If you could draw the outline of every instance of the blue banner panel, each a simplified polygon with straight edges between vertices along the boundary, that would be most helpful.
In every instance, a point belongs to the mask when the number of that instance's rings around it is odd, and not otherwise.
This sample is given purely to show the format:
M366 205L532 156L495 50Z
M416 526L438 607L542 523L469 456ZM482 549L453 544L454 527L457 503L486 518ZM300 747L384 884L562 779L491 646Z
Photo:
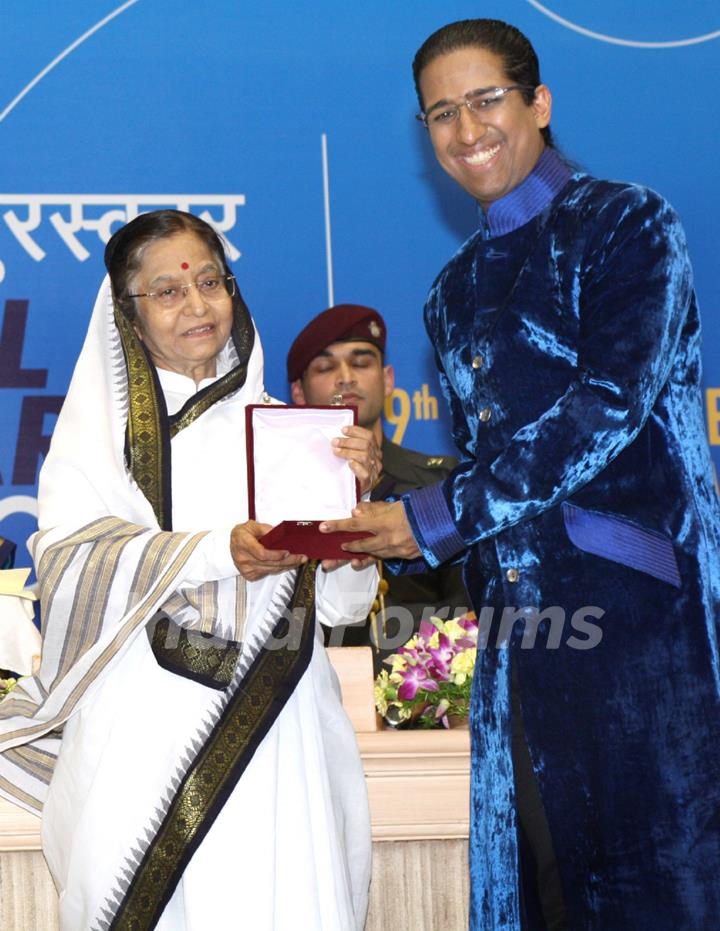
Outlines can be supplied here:
M0 534L22 543L35 526L37 477L103 274L103 246L114 229L140 211L175 205L209 218L224 235L245 297L257 321L265 347L267 388L275 396L288 399L284 360L291 340L309 318L333 302L364 303L380 309L389 323L389 360L396 367L397 387L386 409L389 436L432 454L453 449L422 321L423 300L438 270L476 226L476 206L437 167L424 129L417 121L410 63L420 42L445 22L478 15L478 4L456 0L394 0L292 2L179 4L167 0L89 1L59 4L47 0L4 0L0 14ZM720 459L720 291L716 271L716 217L720 182L713 142L720 119L720 13L715 2L534 0L509 0L481 12L516 23L535 43L554 102L552 126L563 153L594 175L645 183L668 197L684 221L691 248L705 329L704 347L708 434L717 463ZM18 565L30 558L21 546Z

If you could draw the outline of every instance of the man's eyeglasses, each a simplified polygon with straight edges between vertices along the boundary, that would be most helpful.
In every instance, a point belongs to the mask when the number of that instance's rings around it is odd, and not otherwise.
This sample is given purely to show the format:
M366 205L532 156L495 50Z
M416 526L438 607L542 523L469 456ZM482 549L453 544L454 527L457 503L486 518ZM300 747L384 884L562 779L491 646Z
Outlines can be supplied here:
M161 289L145 293L129 294L128 298L138 298L143 297L151 299L155 304L164 309L171 309L179 307L183 304L190 289L196 287L204 301L215 302L228 296L232 297L235 292L235 275L222 275L220 276L210 276L197 279L194 283L186 283L171 281L166 282Z
M417 114L416 118L428 128L453 125L459 118L461 106L467 106L469 112L476 116L500 103L508 92L513 90L528 91L535 91L534 87L526 85L515 84L503 87L480 88L466 93L461 100L453 102L439 103L427 113L422 112Z

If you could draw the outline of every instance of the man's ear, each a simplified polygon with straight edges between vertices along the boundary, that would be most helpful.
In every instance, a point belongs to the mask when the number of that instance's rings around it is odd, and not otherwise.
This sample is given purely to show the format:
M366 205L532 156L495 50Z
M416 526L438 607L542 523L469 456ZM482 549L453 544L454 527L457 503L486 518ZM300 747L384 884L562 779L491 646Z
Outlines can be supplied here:
M548 87L541 83L535 90L535 94L532 106L534 111L537 125L539 129L543 129L549 125L551 117L552 105L552 96Z
M301 380L297 379L290 384L291 397L294 404L305 404L306 402Z
M395 379L394 370L392 365L385 365L383 368L384 396L386 398L390 397L394 389L395 383Z

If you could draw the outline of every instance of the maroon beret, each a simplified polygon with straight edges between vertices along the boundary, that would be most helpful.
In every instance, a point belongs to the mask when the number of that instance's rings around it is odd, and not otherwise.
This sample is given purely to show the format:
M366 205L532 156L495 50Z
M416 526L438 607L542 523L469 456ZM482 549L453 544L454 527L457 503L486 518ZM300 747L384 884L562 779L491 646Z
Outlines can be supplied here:
M384 354L386 341L386 327L382 316L374 309L360 305L340 304L323 311L307 324L294 341L287 356L287 367L288 381L292 382L300 378L311 361L333 342L358 340L373 343Z

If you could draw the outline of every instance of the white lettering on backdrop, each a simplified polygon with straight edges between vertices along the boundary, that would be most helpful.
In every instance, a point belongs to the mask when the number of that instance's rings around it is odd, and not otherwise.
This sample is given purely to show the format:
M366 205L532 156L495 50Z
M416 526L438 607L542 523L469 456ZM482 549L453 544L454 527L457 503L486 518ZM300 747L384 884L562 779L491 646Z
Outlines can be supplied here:
M36 261L42 261L47 253L32 235L37 233L46 217L69 250L78 261L85 261L91 254L76 234L83 232L95 232L104 245L113 233L113 224L121 225L150 210L172 208L194 213L212 225L224 240L229 257L233 262L242 255L226 234L235 226L237 219L237 208L245 204L245 196L241 194L0 194L0 209L5 224L25 252ZM0 261L0 281L4 276L4 265Z

